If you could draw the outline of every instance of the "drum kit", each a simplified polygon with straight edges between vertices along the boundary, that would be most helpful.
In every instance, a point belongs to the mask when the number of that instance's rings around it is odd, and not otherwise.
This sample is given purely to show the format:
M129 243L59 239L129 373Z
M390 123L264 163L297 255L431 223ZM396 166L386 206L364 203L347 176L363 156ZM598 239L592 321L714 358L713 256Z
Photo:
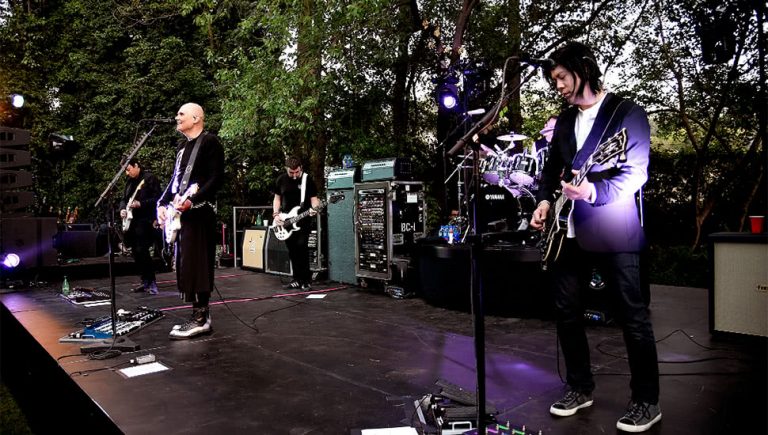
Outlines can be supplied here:
M462 174L461 169L473 169L473 158L479 158L478 165L480 176L480 188L482 192L480 200L481 209L486 209L487 218L494 218L494 210L502 210L497 206L483 206L484 202L492 203L494 201L484 201L485 197L505 199L504 203L512 201L512 207L516 210L517 220L508 222L507 227L521 228L524 220L527 228L526 214L530 215L535 207L535 192L538 188L538 180L545 163L548 149L543 148L531 154L527 147L521 146L521 142L530 138L524 135L512 132L496 137L497 142L509 144L504 148L496 144L491 146L480 143L478 152L460 156L461 160L455 172L459 172L459 197L470 198L469 192L460 192L464 186L461 178L470 179L469 175Z
M504 150L496 144L492 148L486 145L480 146L486 155L480 166L483 180L490 185L495 185L505 188L516 197L524 195L533 197L531 190L535 189L538 176L542 167L536 155L530 154L526 147L518 148L515 143L529 138L521 134L512 133L498 136L497 140L510 143Z

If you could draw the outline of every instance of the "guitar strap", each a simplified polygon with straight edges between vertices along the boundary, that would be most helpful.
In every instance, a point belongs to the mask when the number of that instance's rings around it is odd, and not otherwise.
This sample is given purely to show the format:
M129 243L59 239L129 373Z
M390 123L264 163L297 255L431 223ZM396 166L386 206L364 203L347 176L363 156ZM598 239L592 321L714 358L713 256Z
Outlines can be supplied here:
M594 151L597 145L603 141L607 131L616 116L619 115L618 119L622 119L628 112L631 106L628 104L624 104L626 100L609 94L606 98L611 98L605 101L606 105L599 111L610 110L610 106L615 105L612 114L607 120L605 116L598 116L594 123L590 132L584 144L574 157L571 167L577 169L581 168Z
M194 145L187 164L180 184L176 193L182 192L180 193L186 192L187 186L188 186L191 174L203 137L208 133L203 131L197 138ZM178 157L180 163L183 153L180 153Z
M307 174L305 173L302 174L302 179L300 189L300 201L299 205L301 206L304 205L306 188Z

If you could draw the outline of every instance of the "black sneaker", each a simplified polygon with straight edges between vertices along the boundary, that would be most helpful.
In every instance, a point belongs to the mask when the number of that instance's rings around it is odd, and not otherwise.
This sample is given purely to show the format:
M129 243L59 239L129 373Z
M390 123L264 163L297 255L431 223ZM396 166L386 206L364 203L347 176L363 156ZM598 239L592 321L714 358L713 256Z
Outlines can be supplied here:
M575 414L580 409L588 407L593 404L593 400L591 394L587 393L581 393L570 389L563 398L551 405L550 409L550 413L557 416L570 416Z
M208 308L202 308L193 310L192 318L188 321L180 325L175 325L169 335L169 339L178 340L190 339L201 335L206 334L212 331L210 316Z
M298 281L292 281L292 282L285 287L285 288L290 289L297 289L297 290L302 288L302 284Z
M634 402L633 400L630 404L625 415L618 420L616 425L617 429L627 432L637 433L646 431L663 418L659 405L642 402Z

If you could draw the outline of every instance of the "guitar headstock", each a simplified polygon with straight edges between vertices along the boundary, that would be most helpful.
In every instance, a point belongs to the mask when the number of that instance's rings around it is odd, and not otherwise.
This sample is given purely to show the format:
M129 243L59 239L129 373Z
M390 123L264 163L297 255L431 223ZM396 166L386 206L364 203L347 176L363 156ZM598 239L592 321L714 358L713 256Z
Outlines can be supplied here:
M627 133L626 127L622 129L610 138L597 146L591 157L593 163L602 165L608 162L609 160L618 155L620 161L626 161L626 157Z

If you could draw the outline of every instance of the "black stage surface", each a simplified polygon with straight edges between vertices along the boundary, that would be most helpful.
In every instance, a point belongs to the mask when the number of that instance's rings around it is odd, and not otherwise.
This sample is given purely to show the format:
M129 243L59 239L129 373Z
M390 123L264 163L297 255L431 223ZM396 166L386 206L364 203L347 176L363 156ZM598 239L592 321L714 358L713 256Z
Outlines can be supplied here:
M442 379L473 391L476 382L472 315L465 310L445 309L418 298L394 299L380 289L317 282L311 290L325 298L309 300L308 294L283 291L284 277L231 268L217 269L215 304L211 307L214 333L192 341L169 341L168 330L190 314L177 297L173 272L159 275L161 295L129 293L138 280L130 275L116 277L117 308L131 309L143 305L162 309L166 316L129 336L142 349L105 360L92 360L79 354L80 343L60 343L58 339L80 328L79 321L109 314L109 306L87 308L64 301L53 288L34 288L2 293L2 378L17 398L36 433L223 434L348 434L367 429L417 425L413 402L440 390L435 381ZM708 306L706 289L652 286L652 311L660 358L663 420L648 433L679 434L766 433L766 340L752 337L711 337L708 328ZM594 405L570 418L552 418L547 409L563 393L555 330L551 319L519 305L515 311L497 303L494 315L485 316L487 405L497 408L499 421L527 427L528 433L561 434L616 433L615 424L628 402L628 370L620 331L612 325L591 325L589 332L597 385ZM126 379L115 370L130 366L129 359L150 353L171 370ZM109 288L109 278L71 280L72 286ZM512 277L509 292L527 291L516 287Z

